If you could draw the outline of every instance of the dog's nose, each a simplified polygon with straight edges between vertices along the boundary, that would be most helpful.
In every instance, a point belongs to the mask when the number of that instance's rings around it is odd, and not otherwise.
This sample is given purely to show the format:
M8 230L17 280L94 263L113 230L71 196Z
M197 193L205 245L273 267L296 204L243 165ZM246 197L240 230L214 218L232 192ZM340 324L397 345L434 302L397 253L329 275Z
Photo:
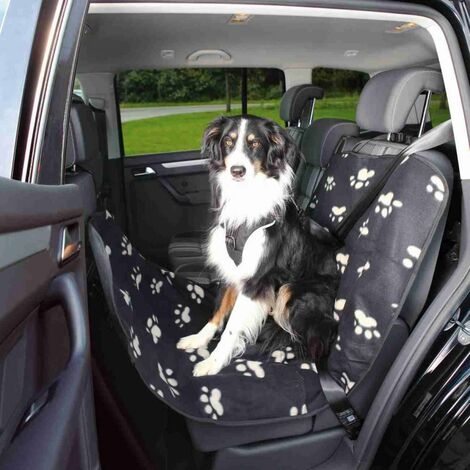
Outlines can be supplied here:
M246 168L245 167L240 165L236 165L231 167L230 170L233 177L240 178L244 176L246 172Z

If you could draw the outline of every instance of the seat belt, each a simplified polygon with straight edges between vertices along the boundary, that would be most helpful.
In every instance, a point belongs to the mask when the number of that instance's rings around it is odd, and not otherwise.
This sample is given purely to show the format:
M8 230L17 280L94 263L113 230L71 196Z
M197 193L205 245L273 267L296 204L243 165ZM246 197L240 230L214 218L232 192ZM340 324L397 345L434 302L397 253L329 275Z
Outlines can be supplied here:
M385 185L388 179L400 163L402 163L406 157L418 152L429 150L452 140L453 133L450 119L427 132L404 149L399 153L380 179L370 190L367 195L363 198L352 212L348 218L344 220L337 231L337 236L343 241L351 229L355 224L359 218L372 203ZM320 384L323 392L330 407L351 440L357 439L362 425L362 420L351 404L343 387L333 378L328 369L328 359L324 358L317 363L317 367Z
M339 224L335 234L339 240L344 241L347 235L358 220L369 207L379 194L396 168L409 156L415 153L431 149L448 142L453 139L453 134L451 120L448 120L425 133L397 154L393 161L385 171L381 178L374 184L354 208L350 214Z

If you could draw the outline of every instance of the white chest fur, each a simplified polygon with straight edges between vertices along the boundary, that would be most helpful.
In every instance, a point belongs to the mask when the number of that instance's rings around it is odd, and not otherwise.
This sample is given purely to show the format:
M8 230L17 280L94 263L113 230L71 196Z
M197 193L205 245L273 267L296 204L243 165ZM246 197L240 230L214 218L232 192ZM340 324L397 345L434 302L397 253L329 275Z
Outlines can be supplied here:
M265 253L266 239L266 228L272 226L276 221L258 228L249 236L243 248L241 263L237 266L228 253L226 245L226 231L224 227L220 226L215 227L210 233L208 247L208 261L210 265L216 268L219 274L225 282L241 287L245 281L255 274L262 259Z

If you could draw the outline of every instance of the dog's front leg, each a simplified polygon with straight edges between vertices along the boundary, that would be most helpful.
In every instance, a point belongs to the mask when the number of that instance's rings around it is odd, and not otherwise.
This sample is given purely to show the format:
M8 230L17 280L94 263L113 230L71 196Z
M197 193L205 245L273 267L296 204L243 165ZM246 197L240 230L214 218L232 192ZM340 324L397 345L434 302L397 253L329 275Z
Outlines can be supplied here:
M240 293L237 298L231 314L220 340L218 344L209 357L195 366L193 372L194 376L216 375L222 368L229 364L230 360L235 356L243 353L247 344L251 344L255 343L266 318L269 310L266 303L262 301L250 298L242 293Z

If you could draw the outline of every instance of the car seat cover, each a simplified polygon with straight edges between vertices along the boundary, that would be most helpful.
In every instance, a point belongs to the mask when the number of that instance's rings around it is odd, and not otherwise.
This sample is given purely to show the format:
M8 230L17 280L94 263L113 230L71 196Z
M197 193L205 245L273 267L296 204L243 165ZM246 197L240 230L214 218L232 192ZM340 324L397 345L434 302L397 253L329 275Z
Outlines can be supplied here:
M93 215L91 223L103 242L101 249L91 237L93 250L104 249L112 271L112 294L119 323L127 339L129 356L149 389L160 399L182 414L198 421L215 421L225 424L259 423L263 421L302 418L314 414L326 406L320 387L315 364L296 358L291 349L275 351L272 355L260 353L256 345L249 347L243 357L235 359L217 375L204 377L193 377L192 372L195 363L208 356L208 350L202 348L192 351L183 351L176 349L176 343L182 337L199 331L209 318L213 307L207 293L201 286L177 276L144 259L121 231L109 213ZM214 340L209 346L210 351L217 345Z

